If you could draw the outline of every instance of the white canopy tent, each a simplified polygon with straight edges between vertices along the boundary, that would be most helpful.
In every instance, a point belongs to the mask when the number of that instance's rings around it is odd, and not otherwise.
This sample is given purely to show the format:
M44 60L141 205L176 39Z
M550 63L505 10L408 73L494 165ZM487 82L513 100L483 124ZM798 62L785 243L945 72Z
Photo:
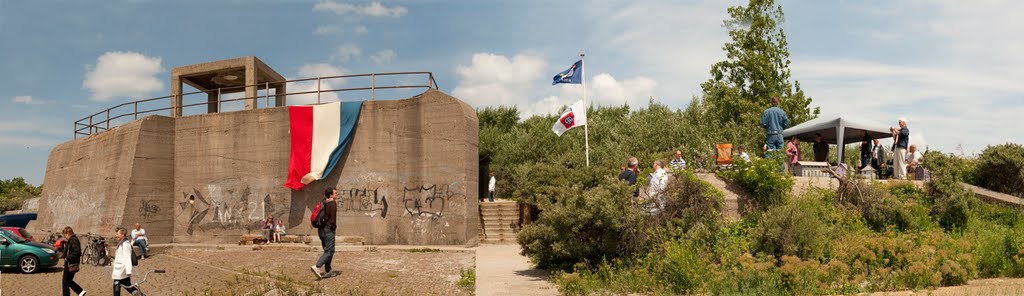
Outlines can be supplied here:
M827 143L837 145L837 162L842 162L844 151L844 145L847 143L857 143L863 141L863 132L867 131L868 135L873 139L891 139L889 127L881 123L852 116L847 116L840 115L836 116L821 116L817 118L789 128L783 131L783 135L787 140L794 136L805 142L813 142L815 138L815 133L821 133L823 140Z

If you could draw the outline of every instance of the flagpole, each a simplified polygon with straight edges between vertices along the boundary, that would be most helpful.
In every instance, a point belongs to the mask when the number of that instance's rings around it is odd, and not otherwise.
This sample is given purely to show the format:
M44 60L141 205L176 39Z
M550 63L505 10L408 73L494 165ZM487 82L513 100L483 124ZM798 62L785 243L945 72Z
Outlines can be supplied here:
M587 119L587 123L588 124L584 125L585 131L585 148L586 164L589 168L589 137L588 128L590 120L588 112L589 106L587 102L585 82L585 70L584 53L581 49L581 84L583 88L584 113Z

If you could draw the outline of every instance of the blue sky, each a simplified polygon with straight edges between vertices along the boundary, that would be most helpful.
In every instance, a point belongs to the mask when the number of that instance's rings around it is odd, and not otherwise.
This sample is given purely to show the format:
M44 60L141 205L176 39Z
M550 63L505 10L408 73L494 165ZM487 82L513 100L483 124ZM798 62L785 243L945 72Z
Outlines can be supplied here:
M699 84L707 79L710 65L725 58L720 48L728 38L722 25L728 6L746 3L741 1L604 1L600 3L556 1L137 1L0 1L0 180L23 175L30 183L41 184L49 151L57 144L71 140L73 121L129 100L169 95L169 69L179 66L254 54L289 79L345 74L399 71L433 71L441 89L476 107L516 104L525 115L553 113L580 98L580 86L550 86L550 77L575 62L585 49L588 98L599 104L644 106L651 97L672 107L682 107L700 93ZM1007 1L840 1L783 0L793 76L825 114L854 114L891 125L901 116L909 119L913 143L949 152L978 153L987 145L1019 141L1024 135L1013 118L1024 113L1024 38L1024 18L1018 17L1024 3Z

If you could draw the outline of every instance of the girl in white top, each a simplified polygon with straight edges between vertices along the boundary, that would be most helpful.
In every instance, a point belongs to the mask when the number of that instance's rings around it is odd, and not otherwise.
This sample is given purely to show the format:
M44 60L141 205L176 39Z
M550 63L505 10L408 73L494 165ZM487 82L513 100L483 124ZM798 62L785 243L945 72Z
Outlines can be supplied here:
M130 240L126 238L126 229L122 227L118 227L116 230L116 241L118 242L118 246L115 252L115 257L112 265L113 293L114 296L120 296L122 285L127 286L131 285L131 276L133 268L131 260L131 256L132 248ZM134 293L136 289L134 288L124 288L130 293Z

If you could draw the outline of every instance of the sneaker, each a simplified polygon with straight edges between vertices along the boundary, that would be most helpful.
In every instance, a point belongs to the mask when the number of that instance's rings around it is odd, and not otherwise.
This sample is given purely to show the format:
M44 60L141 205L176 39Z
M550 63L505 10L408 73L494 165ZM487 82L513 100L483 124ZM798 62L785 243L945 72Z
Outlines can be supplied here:
M315 266L311 266L311 269L317 277L318 279L322 279L323 277L321 273L317 267Z
M87 293L86 292L84 289L82 292L77 295L79 296L83 296Z

